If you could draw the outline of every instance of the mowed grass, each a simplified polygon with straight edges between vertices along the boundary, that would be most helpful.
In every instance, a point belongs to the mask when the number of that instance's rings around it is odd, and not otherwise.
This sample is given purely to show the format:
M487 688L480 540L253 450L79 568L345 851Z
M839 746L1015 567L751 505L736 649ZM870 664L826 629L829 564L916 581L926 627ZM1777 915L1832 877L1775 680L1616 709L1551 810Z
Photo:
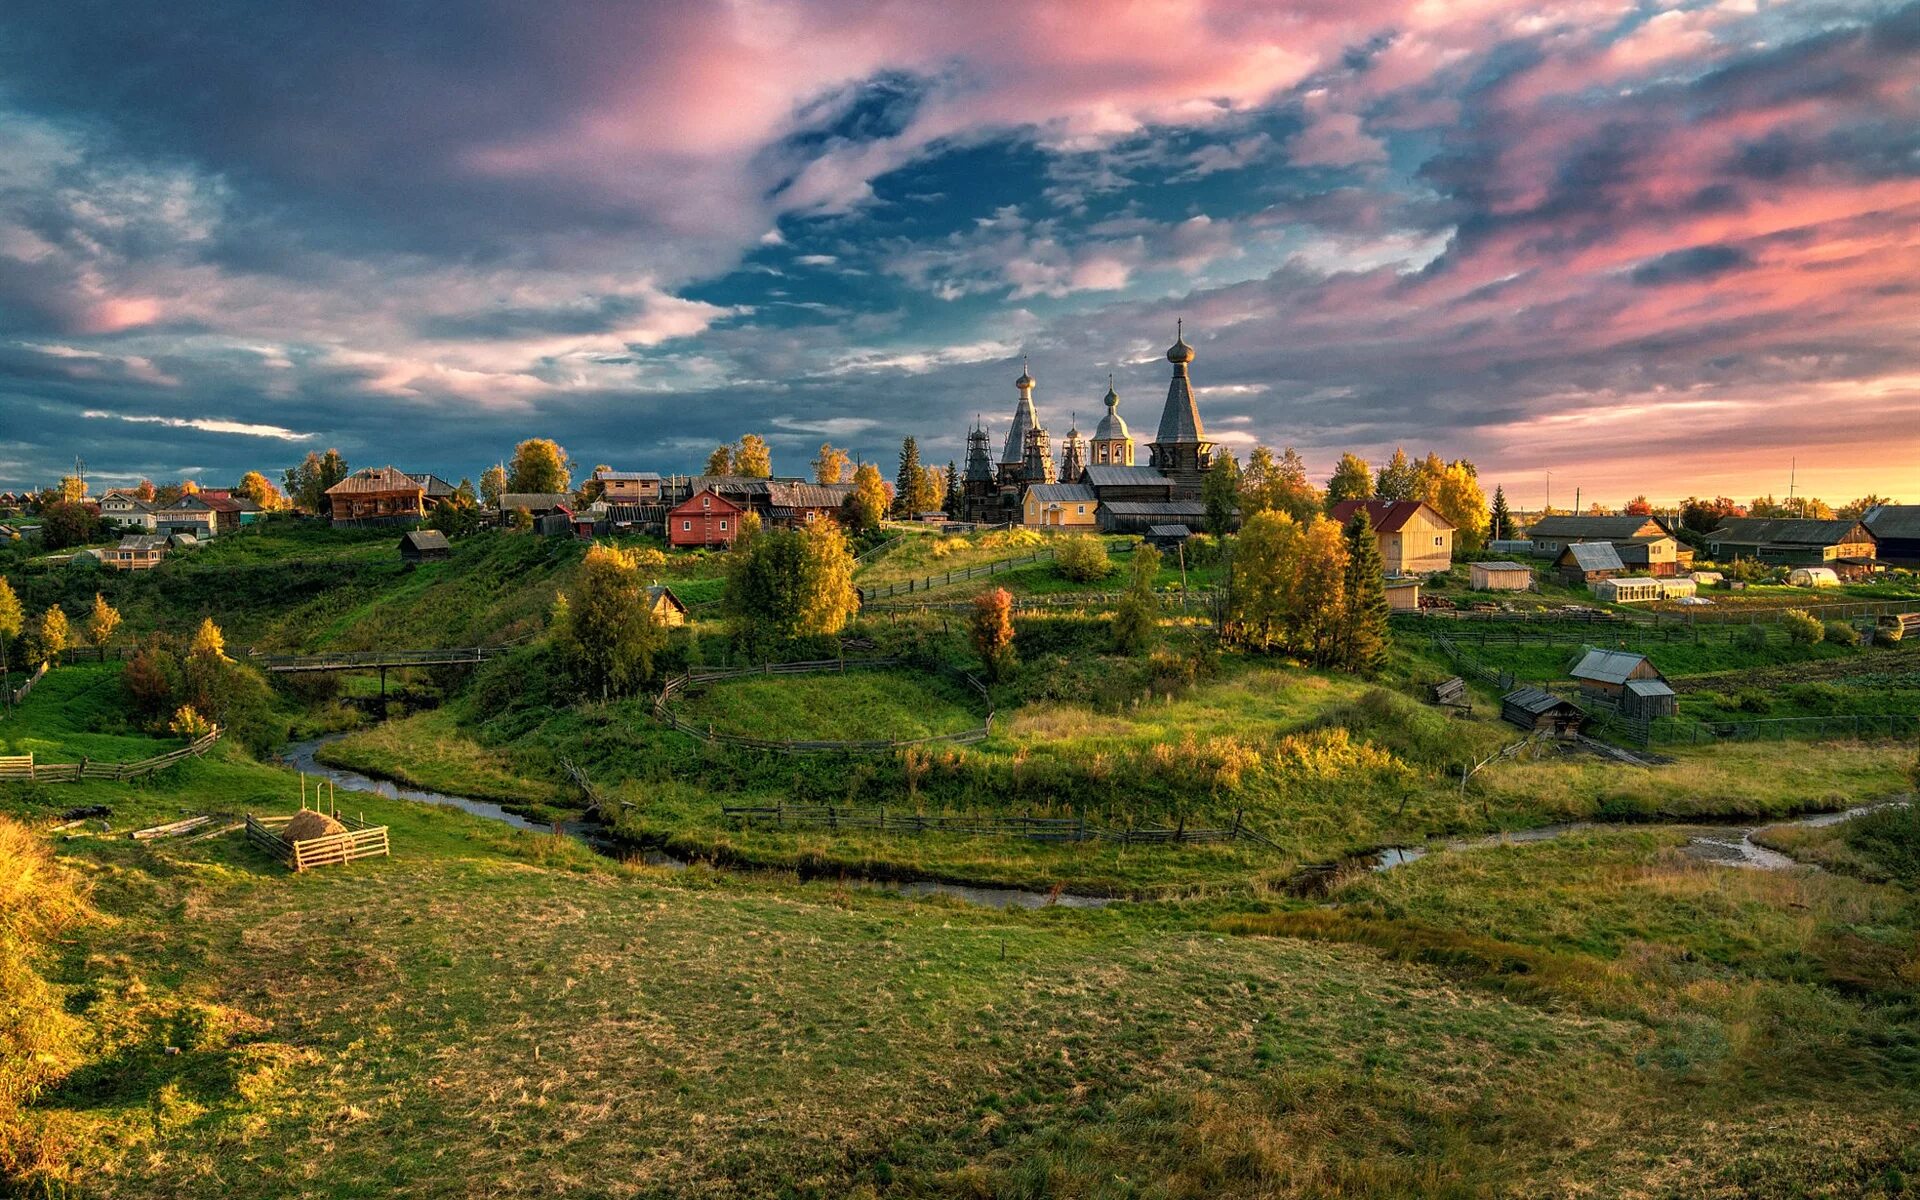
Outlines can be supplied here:
M960 680L936 673L881 669L779 676L746 676L698 685L674 701L673 709L681 719L717 732L787 740L909 740L979 728L986 720L986 700Z

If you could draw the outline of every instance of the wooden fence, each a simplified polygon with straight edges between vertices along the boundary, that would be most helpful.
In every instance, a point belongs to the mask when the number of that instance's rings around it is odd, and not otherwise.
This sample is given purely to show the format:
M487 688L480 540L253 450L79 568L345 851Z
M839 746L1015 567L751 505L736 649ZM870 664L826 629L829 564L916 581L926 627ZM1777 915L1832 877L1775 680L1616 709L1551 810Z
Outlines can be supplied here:
M15 705L21 704L30 695L36 684L48 674L49 666L48 662L42 662L38 668L26 679L20 687L12 692L11 703Z
M844 753L884 753L924 744L975 744L991 735L994 713L991 697L984 683L969 673L961 676L987 706L983 724L966 730L911 739L890 740L884 739L844 741L764 739L701 728L676 716L668 705L690 686L748 676L816 673L901 666L901 660L891 658L823 660L793 663L770 663L755 667L712 669L684 674L666 681L653 705L653 717L662 724L708 743L790 754L837 752Z
M280 833L296 814L262 817L249 813L244 816L247 839L296 872L323 865L342 864L364 858L389 856L390 851L388 826L374 826L359 818L336 813L335 818L348 828L342 833L288 842Z
M892 596L926 591L956 582L985 577L1052 559L1055 555L1055 549L1048 547L1023 556L1002 559L886 585L858 589L862 604Z
M1721 742L1808 740L1839 737L1913 737L1920 734L1920 717L1913 714L1832 714L1821 716L1720 721L1679 718L1659 718L1648 721L1635 721L1622 717L1616 721L1623 734L1643 747L1653 744L1715 744Z
M82 780L100 780L123 781L147 776L190 757L198 757L218 741L223 732L217 727L182 748L131 763L105 763L83 758L77 763L35 763L33 755L15 756L0 756L0 781L59 782L78 782Z
M1047 842L1111 842L1123 844L1189 844L1251 842L1278 850L1275 843L1246 824L1243 813L1237 811L1231 825L1218 828L1186 826L1184 820L1172 827L1089 825L1083 816L1048 818L989 814L927 815L915 812L891 812L884 806L864 808L823 805L791 805L782 803L770 806L723 806L723 815L740 821L747 828L758 822L778 829L821 828L903 833L939 832L974 835L1006 835Z
M1504 693L1515 687L1516 678L1511 671L1494 669L1460 648L1451 637L1435 633L1432 637L1432 642L1462 674L1470 675L1494 685Z

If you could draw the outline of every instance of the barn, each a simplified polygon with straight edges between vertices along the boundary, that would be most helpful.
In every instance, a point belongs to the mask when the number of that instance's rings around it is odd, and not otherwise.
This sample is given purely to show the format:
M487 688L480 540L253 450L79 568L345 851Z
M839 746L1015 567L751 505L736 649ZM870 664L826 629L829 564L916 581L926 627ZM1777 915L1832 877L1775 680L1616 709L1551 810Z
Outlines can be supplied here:
M688 607L666 585L653 585L648 588L649 608L656 623L668 628L683 626L688 618Z
M1470 565L1470 582L1473 590L1492 591L1525 591L1531 588L1533 583L1532 571L1530 567L1514 561L1494 561L1490 562L1475 562Z
M1611 705L1629 717L1646 718L1674 715L1677 710L1677 696L1664 677L1645 655L1626 651L1589 649L1569 673L1580 685L1583 695Z
M1864 515L1861 522L1875 538L1878 558L1885 562L1908 567L1920 566L1920 505L1900 505L1889 504L1872 507Z
M1553 732L1557 736L1567 736L1579 733L1586 720L1584 711L1572 702L1535 686L1524 686L1502 696L1502 719L1523 729Z

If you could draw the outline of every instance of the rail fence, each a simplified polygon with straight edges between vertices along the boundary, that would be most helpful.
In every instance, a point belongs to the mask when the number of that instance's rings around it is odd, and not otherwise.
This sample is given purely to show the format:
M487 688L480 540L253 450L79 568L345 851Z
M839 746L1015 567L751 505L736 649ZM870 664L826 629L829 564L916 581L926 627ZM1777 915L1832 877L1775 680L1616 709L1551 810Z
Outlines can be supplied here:
M200 757L220 739L224 731L216 727L182 748L131 763L96 762L84 757L77 763L36 763L32 754L17 756L0 756L0 781L57 782L78 782L84 780L102 780L123 781L147 776L190 757Z
M43 661L40 665L22 684L19 688L14 690L11 695L11 704L20 705L31 693L37 683L48 674L49 664Z
M1056 551L1050 547L1034 551L1027 555L1003 559L950 571L933 573L923 577L885 585L858 589L863 604L900 595L927 591L956 582L985 577L1052 559Z
M1051 818L989 814L930 815L914 812L891 812L884 806L865 808L824 805L790 805L785 803L768 806L723 806L723 814L751 827L757 822L777 828L819 828L904 833L943 833L1016 836L1035 841L1070 843L1097 841L1127 845L1231 843L1246 841L1278 850L1277 844L1245 823L1243 812L1237 812L1231 825L1218 828L1190 827L1183 821L1173 827L1089 825L1083 816Z
M310 655L248 654L249 661L270 672L330 671L363 668L477 664L507 651L508 646L382 651L348 651Z
M1460 673L1472 676L1497 687L1504 693L1515 687L1516 679L1511 671L1490 667L1457 645L1453 638L1436 632L1430 636L1432 643Z
M336 813L333 817L346 827L345 832L289 842L281 835L285 827L296 814L260 817L248 812L245 816L245 834L247 839L296 872L324 865L342 864L364 858L389 856L390 852L389 830L386 825L373 826L363 819Z
M1809 740L1838 737L1912 737L1920 735L1920 717L1913 714L1833 714L1818 716L1725 721L1660 718L1638 723L1621 717L1620 724L1631 730L1638 725L1642 747L1651 744L1711 744L1722 742Z
M717 681L744 677L818 673L843 673L849 669L873 669L905 665L900 659L890 658L820 660L794 663L769 663L754 667L720 668L687 673L666 681L653 705L653 717L662 724L708 743L788 754L831 753L867 754L884 753L926 744L976 744L991 735L994 713L991 697L985 684L969 673L960 677L979 695L987 708L983 724L966 730L911 739L830 740L791 740L759 738L700 727L679 717L668 706L688 688Z

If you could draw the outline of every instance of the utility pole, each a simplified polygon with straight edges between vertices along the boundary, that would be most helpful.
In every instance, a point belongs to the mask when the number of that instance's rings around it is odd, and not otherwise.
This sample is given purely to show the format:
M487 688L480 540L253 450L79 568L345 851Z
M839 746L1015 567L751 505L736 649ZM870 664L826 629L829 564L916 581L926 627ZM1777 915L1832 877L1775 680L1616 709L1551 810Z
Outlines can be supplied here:
M1542 515L1551 515L1551 477L1552 473L1550 470L1545 472L1546 480L1546 498L1543 506Z

